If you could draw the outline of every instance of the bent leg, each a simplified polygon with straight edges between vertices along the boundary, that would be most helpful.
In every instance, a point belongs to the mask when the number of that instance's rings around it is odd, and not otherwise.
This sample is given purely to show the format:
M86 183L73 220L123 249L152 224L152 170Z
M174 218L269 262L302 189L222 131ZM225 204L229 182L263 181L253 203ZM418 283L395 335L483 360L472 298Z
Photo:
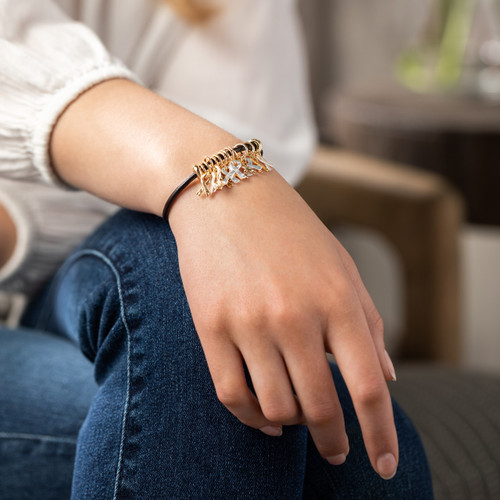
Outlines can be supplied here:
M200 343L195 330L179 274L175 241L167 225L160 218L122 210L102 226L69 258L52 284L37 326L78 340L84 353L95 363L95 374L99 387L79 436L73 488L73 498L199 498L286 499L301 498L305 481L304 497L317 491L323 495L315 498L357 498L349 494L351 486L361 477L366 492L383 488L393 498L420 498L409 494L414 486L406 481L411 476L401 473L398 480L384 482L371 470L354 413L347 412L349 401L347 393L340 395L346 411L351 442L351 452L346 465L335 468L322 459L307 441L307 429L302 426L285 427L283 437L273 438L240 423L217 399ZM415 471L425 470L425 456L416 455ZM338 387L342 380L336 373L335 377Z
M0 329L0 498L14 500L42 498L48 500L64 500L70 497L71 484L78 431L85 417L97 387L93 380L91 363L83 357L77 345L53 335L37 331Z
M73 488L73 498L197 498L291 499L301 497L307 443L306 429L300 426L287 428L281 438L272 438L240 423L217 399L204 356L191 317L179 274L175 241L167 225L157 217L122 211L107 222L70 257L54 280L37 326L79 340L83 351L95 364L95 373L99 388L79 436Z

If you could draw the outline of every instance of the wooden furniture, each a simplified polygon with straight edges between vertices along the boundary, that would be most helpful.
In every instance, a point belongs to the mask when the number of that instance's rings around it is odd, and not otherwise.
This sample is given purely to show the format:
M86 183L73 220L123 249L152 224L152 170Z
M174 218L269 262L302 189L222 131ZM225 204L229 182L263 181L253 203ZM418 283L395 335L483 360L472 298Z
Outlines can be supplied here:
M462 206L460 198L452 188L438 176L400 165L390 163L322 145L318 150L307 176L298 188L299 192L327 226L340 222L369 227L379 231L394 245L401 259L405 275L405 331L400 344L400 357L412 359L440 360L455 363L460 358L458 270L458 234L462 220Z
M422 96L400 90L385 89L362 92L332 92L324 98L320 123L323 139L353 150L373 156L407 164L440 174L456 187L465 199L467 218L470 222L500 225L500 102L455 97L433 96Z

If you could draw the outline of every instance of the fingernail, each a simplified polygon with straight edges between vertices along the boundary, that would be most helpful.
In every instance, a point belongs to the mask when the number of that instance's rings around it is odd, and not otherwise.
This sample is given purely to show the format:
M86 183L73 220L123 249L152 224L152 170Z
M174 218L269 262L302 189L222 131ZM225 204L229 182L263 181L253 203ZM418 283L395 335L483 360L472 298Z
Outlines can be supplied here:
M346 460L346 454L342 453L343 454L334 455L336 456L327 457L327 460L330 464L335 465L339 465L343 464Z
M282 435L282 428L278 426L265 426L259 429L259 430L265 434L270 436L277 437Z
M394 366L392 361L387 351L385 349L385 355L387 366L388 369L391 376L392 381L396 381L397 379Z
M394 477L396 473L397 467L396 459L393 454L388 453L379 457L377 461L377 471L382 478L388 480Z

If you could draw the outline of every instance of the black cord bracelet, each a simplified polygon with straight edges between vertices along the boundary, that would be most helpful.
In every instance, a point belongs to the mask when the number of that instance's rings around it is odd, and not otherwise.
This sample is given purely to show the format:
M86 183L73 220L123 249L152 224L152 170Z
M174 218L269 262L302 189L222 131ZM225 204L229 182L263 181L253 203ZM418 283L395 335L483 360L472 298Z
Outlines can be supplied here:
M197 174L193 172L190 176L185 179L176 187L167 200L164 206L162 213L162 217L168 224L168 215L170 210L173 203L176 199L182 192L185 189L194 181L197 179ZM261 142L254 139L244 144L239 144L232 148L233 151L237 153L241 153L245 151L248 146L252 147L255 151L259 146ZM259 153L262 154L262 148Z
M185 179L180 185L176 187L167 200L164 206L162 214L162 218L168 223L168 216L170 209L172 205L175 200L184 189L195 180L197 179L196 173L193 172L190 176Z

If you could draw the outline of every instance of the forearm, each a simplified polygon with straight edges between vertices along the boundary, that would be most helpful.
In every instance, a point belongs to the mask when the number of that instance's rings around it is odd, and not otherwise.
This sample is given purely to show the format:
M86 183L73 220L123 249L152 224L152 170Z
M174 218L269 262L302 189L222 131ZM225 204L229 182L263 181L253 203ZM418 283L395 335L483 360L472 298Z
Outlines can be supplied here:
M51 158L58 175L68 184L125 207L160 215L166 199L176 186L191 172L190 167L204 158L227 146L233 146L239 139L194 114L149 90L129 81L116 79L104 82L94 87L82 95L69 106L57 122L51 140Z

